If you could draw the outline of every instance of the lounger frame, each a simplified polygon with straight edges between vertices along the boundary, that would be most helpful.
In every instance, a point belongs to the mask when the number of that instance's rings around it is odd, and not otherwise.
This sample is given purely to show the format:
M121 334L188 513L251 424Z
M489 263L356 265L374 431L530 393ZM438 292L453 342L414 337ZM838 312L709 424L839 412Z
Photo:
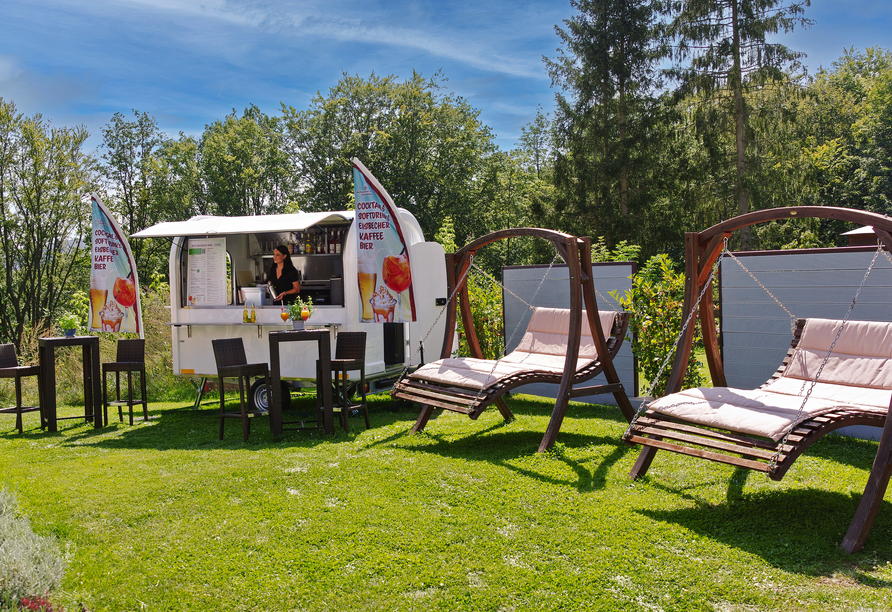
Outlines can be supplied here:
M624 437L625 442L644 446L630 474L631 478L638 478L647 472L657 450L662 449L768 473L772 479L780 480L800 455L820 437L839 428L852 425L869 425L883 428L876 457L863 495L841 547L849 554L862 548L881 504L892 470L892 425L886 415L860 411L853 407L841 406L838 410L798 423L781 448L773 441L726 430L716 430L688 423L649 411L639 417ZM825 218L872 226L877 237L887 251L892 250L892 218L864 211L832 207L803 206L764 210L738 216L701 232L690 232L685 235L685 255L686 271L684 308L685 318L697 307L696 300L702 291L711 296L711 288L707 288L711 270L723 247L724 241L734 230L769 221L799 218ZM713 301L708 299L700 303L698 310L707 361L714 387L727 386L716 329ZM680 391L692 347L694 328L692 324L685 331L675 356L666 395ZM783 372L799 339L803 323L799 320L790 351L775 376Z
M391 393L394 398L416 402L423 406L411 433L423 430L435 409L444 409L463 413L475 420L488 405L495 404L504 418L511 421L513 416L503 398L508 391L522 385L539 382L560 384L551 418L538 450L542 453L554 444L571 398L597 394L612 393L624 417L631 421L634 411L613 364L613 359L623 342L629 323L627 313L618 313L610 337L606 338L597 317L598 310L591 259L591 239L540 228L513 228L492 233L473 241L453 254L447 254L447 281L452 298L447 306L446 332L440 356L447 359L453 352L453 331L460 312L471 355L479 360L484 357L474 328L466 274L478 249L498 241L525 236L538 237L550 241L569 267L570 315L567 354L562 374L558 376L551 372L531 370L516 374L485 390L436 385L405 378L396 385ZM587 317L599 358L577 371L583 316ZM608 384L581 388L575 386L603 373Z

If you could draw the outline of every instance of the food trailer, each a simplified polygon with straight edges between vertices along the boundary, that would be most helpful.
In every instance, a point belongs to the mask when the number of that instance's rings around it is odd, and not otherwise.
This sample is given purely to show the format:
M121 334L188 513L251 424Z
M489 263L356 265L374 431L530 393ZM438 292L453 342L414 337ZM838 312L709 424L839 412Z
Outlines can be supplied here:
M312 297L316 310L306 323L308 328L326 327L331 330L333 350L339 331L367 331L366 378L370 393L389 389L407 365L418 366L424 358L439 358L446 317L437 318L448 299L444 250L438 243L425 241L416 218L405 209L397 209L412 269L415 316L398 317L392 322L376 317L364 322L359 286L357 225L355 211L323 212L236 217L198 216L186 221L161 223L132 235L136 238L168 238L171 242L169 263L170 293L170 318L174 373L199 380L217 376L211 339L242 337L249 363L269 362L269 332L292 329L293 322L283 320L282 307L272 304L264 285L276 245L285 245L300 276L301 298ZM282 377L291 388L315 385L316 343L289 343L282 356ZM252 387L251 402L261 409L268 404L264 380L257 380Z

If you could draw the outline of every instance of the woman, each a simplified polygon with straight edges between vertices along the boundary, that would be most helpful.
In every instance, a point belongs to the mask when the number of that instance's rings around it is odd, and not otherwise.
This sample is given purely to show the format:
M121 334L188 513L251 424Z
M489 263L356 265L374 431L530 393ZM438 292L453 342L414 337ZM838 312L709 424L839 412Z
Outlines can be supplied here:
M299 274L292 262L288 248L283 245L278 245L273 252L273 258L274 262L267 275L267 280L272 290L274 304L281 305L287 305L295 302L300 291Z

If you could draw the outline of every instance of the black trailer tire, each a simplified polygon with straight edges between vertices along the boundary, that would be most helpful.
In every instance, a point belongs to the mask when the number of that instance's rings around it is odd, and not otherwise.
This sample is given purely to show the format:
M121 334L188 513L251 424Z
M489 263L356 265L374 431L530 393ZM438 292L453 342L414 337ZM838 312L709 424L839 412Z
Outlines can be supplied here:
M252 385L249 394L249 407L254 410L268 411L270 398L269 397L267 387L264 379L257 379ZM290 387L287 382L281 380L281 389L283 400L283 409L286 410L290 407Z

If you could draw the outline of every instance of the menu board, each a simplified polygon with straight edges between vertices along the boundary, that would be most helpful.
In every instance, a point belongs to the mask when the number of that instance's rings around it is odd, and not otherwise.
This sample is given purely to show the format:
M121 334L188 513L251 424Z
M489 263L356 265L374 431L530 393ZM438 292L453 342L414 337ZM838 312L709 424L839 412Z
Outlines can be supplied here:
M188 242L188 257L187 306L215 306L228 304L226 265L226 238L206 238L196 239L190 238Z

